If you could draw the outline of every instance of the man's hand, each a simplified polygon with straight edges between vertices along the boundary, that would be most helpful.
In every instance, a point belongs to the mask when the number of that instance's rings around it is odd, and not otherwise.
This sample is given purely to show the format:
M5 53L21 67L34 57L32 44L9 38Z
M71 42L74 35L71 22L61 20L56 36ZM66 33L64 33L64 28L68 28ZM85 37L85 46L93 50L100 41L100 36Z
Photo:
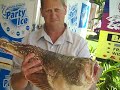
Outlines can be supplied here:
M35 54L31 53L33 54L28 54L25 58L22 64L22 71L25 76L25 77L28 81L32 83L43 90L52 90L48 82L46 73L44 71L42 65L42 60L38 60L34 58Z
M42 64L41 60L34 59L34 55L35 57L34 53L30 53L32 54L28 54L25 58L22 64L22 71L26 78L30 75L37 72L42 72L43 68L42 69Z

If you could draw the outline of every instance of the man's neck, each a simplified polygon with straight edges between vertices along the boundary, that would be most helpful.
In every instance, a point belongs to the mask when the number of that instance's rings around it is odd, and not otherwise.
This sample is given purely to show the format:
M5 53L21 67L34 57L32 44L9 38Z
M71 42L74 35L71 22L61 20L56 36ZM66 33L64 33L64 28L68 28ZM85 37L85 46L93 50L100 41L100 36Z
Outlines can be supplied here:
M58 38L62 35L65 30L65 26L60 26L56 27L45 27L45 31L50 37L53 43L55 43Z

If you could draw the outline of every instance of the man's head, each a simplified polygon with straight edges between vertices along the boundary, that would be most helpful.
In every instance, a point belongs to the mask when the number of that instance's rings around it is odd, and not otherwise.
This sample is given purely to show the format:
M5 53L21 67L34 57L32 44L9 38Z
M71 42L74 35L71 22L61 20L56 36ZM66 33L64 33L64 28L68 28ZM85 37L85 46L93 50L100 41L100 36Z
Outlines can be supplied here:
M51 25L55 26L56 24L58 26L59 25L63 25L64 24L64 20L66 13L66 9L67 9L65 4L65 0L41 0L41 13L44 18L46 26L47 25L53 26Z
M59 0L62 2L63 6L67 5L66 4L66 0ZM43 8L44 2L46 0L41 0L41 8Z

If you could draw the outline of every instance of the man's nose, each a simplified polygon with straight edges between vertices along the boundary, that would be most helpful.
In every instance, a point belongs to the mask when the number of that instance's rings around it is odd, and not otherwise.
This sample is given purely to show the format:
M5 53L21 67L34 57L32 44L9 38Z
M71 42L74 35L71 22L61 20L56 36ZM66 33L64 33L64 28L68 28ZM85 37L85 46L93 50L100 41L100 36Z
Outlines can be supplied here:
M56 13L53 9L51 12L51 18L56 18L57 16L56 17Z

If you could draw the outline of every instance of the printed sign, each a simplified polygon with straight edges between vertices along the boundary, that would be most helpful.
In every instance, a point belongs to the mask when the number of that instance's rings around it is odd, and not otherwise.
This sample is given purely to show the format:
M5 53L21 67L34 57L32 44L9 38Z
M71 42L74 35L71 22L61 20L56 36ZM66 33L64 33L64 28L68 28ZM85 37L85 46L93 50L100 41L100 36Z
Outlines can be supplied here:
M99 40L98 44L96 57L105 59L109 59L117 61L120 61L120 33L112 32L110 32L102 30L100 32Z
M116 1L110 0L106 0L105 7L104 8L104 12L102 18L103 16L102 21L102 25L101 30L104 30L114 32L120 32L120 0L114 0Z
M90 8L87 4L83 3L82 2L81 14L80 14L79 27L82 28L86 28L87 27L88 17L90 9Z
M0 79L1 83L0 81L0 90L11 90L10 85L10 78L9 71L4 69L0 69L1 76Z
M77 26L78 20L77 22L78 16L77 17L78 8L78 3L75 4L71 6L70 4L69 8L68 13L69 27L72 31L76 32L77 31ZM74 28L72 27L73 25L74 27ZM69 26L72 25L71 27ZM76 26L76 27L75 27L75 26Z
M120 61L120 0L114 0L116 1L110 0L106 0L103 14L102 19L102 24L100 33L98 45L96 55L97 58L108 59L114 60L116 61Z
M82 36L84 39L86 36L86 35L88 23L89 16L90 10L91 6L90 8L91 5L89 1L85 1L81 0L80 2L82 3L77 3L80 1L78 0L73 0L75 1L69 0L71 1L68 0L67 3L68 12L67 15L66 20L68 27L71 31L75 32Z
M37 0L1 0L0 3L0 38L4 38L8 40L9 41L14 41L21 42L21 41L27 34L31 32L32 28L32 24L36 24L32 22L35 22L35 15L34 15L36 12L37 4ZM0 49L0 76L1 74L0 83L0 90L11 90L10 87L9 81L10 79L10 74L9 76L12 66L13 63L12 62L13 57L10 53L6 52L2 49Z
M22 4L11 5L9 6L1 5L1 12L2 10L1 14L3 15L0 15L1 16L0 21L1 19L1 27L5 32L5 33L14 38L23 38L30 29L29 22L28 24L29 20L26 7L25 8L25 3L20 3Z

